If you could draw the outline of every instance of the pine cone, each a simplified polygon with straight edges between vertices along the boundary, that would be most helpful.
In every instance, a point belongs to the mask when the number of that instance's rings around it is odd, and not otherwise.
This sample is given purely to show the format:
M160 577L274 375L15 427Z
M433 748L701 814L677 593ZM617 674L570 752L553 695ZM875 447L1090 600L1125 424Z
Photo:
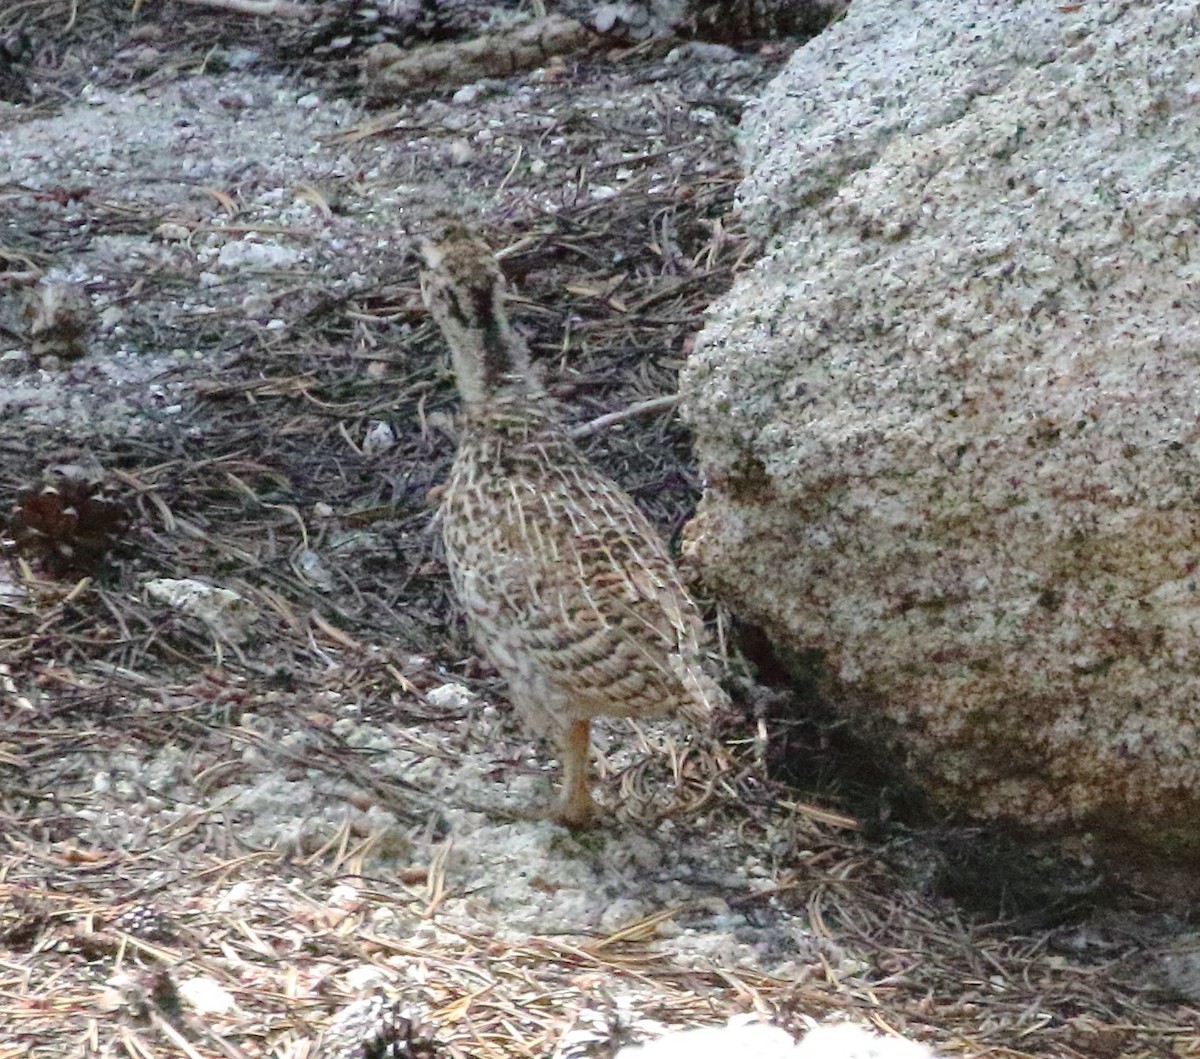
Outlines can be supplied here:
M372 46L388 43L405 48L424 42L445 40L478 31L479 7L471 0L324 0L315 7L316 17L312 22L300 28L284 45L285 56L294 59L312 58L326 62L354 60Z
M104 474L76 465L67 464L50 467L44 473L42 486L21 493L11 513L9 531L15 551L34 557L47 575L56 578L91 573L115 545L120 542L130 525L129 515L124 505L104 492Z
M315 1059L437 1059L437 1047L414 1015L408 1014L400 1002L376 995L353 1002L338 1013L323 1033Z
M128 908L113 920L110 925L116 929L147 941L169 942L175 940L177 936L171 918L149 905L139 904Z

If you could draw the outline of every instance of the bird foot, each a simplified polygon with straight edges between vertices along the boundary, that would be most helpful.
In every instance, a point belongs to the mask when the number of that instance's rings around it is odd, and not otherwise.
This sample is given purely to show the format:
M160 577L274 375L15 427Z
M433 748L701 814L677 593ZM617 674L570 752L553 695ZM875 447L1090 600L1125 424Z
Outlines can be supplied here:
M549 819L558 824L573 830L589 829L597 825L601 818L601 809L586 789L581 793L574 793L559 800L549 814Z

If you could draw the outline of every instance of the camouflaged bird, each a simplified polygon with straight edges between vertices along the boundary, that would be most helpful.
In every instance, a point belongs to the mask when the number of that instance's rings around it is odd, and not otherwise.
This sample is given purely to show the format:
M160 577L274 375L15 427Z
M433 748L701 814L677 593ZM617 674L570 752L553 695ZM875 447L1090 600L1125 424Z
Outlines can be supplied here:
M460 224L452 224L423 245L422 294L448 345L464 409L462 433L441 506L445 552L455 592L477 644L508 682L510 699L530 727L554 739L563 764L563 790L552 817L570 827L588 826L598 813L589 785L590 721L594 716L657 717L678 712L702 726L725 694L704 670L704 628L662 539L625 492L586 461L566 432L557 403L545 392L531 366L528 347L509 323L503 306L503 277L489 249Z

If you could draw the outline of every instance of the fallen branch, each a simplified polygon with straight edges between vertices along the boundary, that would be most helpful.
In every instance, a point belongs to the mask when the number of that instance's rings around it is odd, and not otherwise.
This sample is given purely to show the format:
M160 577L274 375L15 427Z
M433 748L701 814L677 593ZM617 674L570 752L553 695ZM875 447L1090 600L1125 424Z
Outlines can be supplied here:
M526 25L458 42L442 43L406 50L390 43L377 45L367 52L364 74L366 94L374 100L398 99L417 89L438 86L470 84L483 78L509 76L519 71L543 65L552 57L587 49L601 39L595 32L575 20L555 14Z
M311 7L302 3L296 3L291 0L183 0L184 3L258 17L270 17L304 19L312 17L313 11Z
M654 398L634 404L622 410L606 414L571 429L569 433L572 440L579 440L600 432L616 424L632 418L653 413L675 407L679 401L679 396L674 394Z

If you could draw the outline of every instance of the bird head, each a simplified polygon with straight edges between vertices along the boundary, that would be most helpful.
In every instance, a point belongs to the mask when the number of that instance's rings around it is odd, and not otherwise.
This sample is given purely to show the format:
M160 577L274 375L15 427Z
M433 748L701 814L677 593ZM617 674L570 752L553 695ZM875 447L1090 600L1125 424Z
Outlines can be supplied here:
M489 247L460 221L444 222L436 233L422 242L420 249L425 266L419 278L423 300L442 333L451 354L459 391L468 405L508 391L536 394L541 390L532 372L527 344L512 327L504 309L504 278Z

